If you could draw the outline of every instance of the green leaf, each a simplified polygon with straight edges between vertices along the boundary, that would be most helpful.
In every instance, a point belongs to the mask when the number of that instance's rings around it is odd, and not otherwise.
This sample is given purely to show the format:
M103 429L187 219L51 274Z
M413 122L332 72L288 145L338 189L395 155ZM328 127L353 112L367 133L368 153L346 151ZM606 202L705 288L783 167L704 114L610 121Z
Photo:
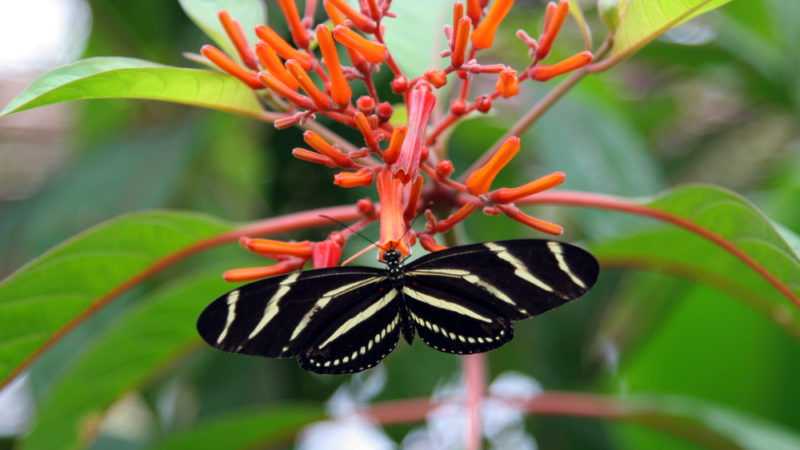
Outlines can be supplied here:
M195 330L195 319L209 301L230 288L229 284L223 281L217 270L213 272L184 279L158 291L109 326L70 367L55 384L38 409L35 426L24 442L24 447L30 449L42 449L77 446L81 433L80 427L90 418L103 411L125 393L139 388L195 345L201 344Z
M635 0L630 2L620 1L620 7L624 9L616 32L611 54L606 63L612 65L625 59L668 30L692 18L728 3L731 0Z
M242 411L197 423L194 427L166 438L152 445L154 449L227 448L273 447L284 443L304 426L324 418L322 409L318 407L289 404L271 406L263 410Z
M41 106L73 100L105 98L128 98L158 100L194 105L231 112L257 118L261 115L262 109L252 90L237 79L221 72L171 67L132 58L114 57L98 57L84 60L52 70L35 81L1 111L0 116Z
M226 10L234 20L239 21L250 45L258 41L254 32L255 26L267 23L267 8L262 0L179 0L180 5L189 18L227 54L238 59L238 54L219 21L217 15L220 10Z
M800 437L791 430L772 422L713 404L692 399L674 396L641 396L630 399L632 404L639 404L649 411L627 415L626 420L679 436L708 448L736 448L756 450L787 450L800 448Z
M90 229L46 253L7 278L0 285L0 379L5 379L68 324L87 312L88 308L104 296L149 267L160 259L209 237L228 231L230 227L205 216L178 212L158 211L123 216Z
M434 2L404 1L397 1L392 3L391 11L396 12L399 17L383 21L386 25L385 40L388 49L403 72L410 78L422 75L428 68L444 68L442 64L449 64L449 60L440 58L439 53L448 47L442 29L443 25L452 22L453 0L439 1Z
M594 253L604 264L653 268L683 276L718 289L744 302L780 326L796 340L800 341L800 309L775 287L750 267L727 251L694 233L672 227L657 227L634 233L626 231L625 236L593 246ZM796 295L800 295L800 259L769 220L748 201L734 193L715 187L700 185L689 185L677 188L650 202L646 206L678 216L719 235L746 253Z

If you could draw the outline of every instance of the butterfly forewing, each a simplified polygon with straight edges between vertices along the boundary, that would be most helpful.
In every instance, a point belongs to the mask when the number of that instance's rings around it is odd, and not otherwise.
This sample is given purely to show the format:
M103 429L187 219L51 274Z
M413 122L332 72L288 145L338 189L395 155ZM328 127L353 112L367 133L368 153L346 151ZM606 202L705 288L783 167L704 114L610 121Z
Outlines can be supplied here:
M317 335L334 324L344 322L352 306L363 302L365 298L371 298L386 281L383 270L362 267L316 270L275 277L248 284L232 291L212 302L202 313L197 323L199 334L209 344L223 351L273 357L291 357L303 354L314 341Z

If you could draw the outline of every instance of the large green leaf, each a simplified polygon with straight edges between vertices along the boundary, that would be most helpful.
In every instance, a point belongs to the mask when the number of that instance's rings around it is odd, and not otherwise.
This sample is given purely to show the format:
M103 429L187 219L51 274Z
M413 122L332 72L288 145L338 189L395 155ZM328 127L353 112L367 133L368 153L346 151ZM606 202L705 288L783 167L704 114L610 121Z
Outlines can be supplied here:
M696 234L672 227L659 227L635 233L626 232L625 236L595 245L592 250L606 264L654 268L681 275L719 289L745 302L781 327L796 339L800 341L800 309L773 285L740 259ZM775 277L796 296L800 294L800 259L769 220L744 198L723 189L700 185L688 185L673 190L651 202L646 206L683 218L720 236L744 252Z
M29 449L77 446L81 432L80 428L87 418L102 412L124 393L136 389L185 353L188 348L201 343L195 331L194 319L209 301L229 288L216 270L176 282L160 290L109 326L57 381L38 409L35 425L23 444Z
M218 19L217 13L221 10L226 10L234 20L239 21L248 39L248 44L253 45L257 40L254 32L255 26L267 23L267 7L262 0L179 0L180 5L191 20L222 49L234 58L238 58L238 54L224 30Z
M634 53L666 31L692 18L728 3L731 0L630 0L630 2L620 0L621 15L619 27L617 28L610 58L607 63L613 65L623 60Z
M0 116L41 106L72 100L106 98L125 98L159 100L194 105L231 112L257 118L261 115L262 110L252 90L237 79L221 72L165 66L133 58L115 57L98 57L83 60L50 71L35 81L1 111Z
M169 436L165 439L154 444L152 449L230 448L272 447L284 443L302 427L323 418L322 408L302 405L280 404L260 410L247 410L234 413L200 422L188 430Z
M99 299L166 256L192 245L203 239L229 230L228 226L204 216L185 213L161 211L135 214L120 217L92 228L48 252L19 270L0 283L0 379L5 379L55 335L62 327L75 320Z

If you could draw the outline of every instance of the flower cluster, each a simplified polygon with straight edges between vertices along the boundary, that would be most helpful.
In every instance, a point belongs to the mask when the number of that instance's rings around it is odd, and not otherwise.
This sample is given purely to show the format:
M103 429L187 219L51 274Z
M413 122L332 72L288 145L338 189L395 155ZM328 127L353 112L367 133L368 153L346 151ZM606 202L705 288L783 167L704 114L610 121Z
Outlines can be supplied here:
M561 172L552 173L519 187L490 190L495 177L520 149L519 139L511 135L481 167L463 176L464 183L452 178L454 167L437 144L439 136L469 112L489 112L495 99L517 96L524 80L544 81L587 65L593 58L587 50L552 65L538 64L550 54L550 49L569 12L568 0L548 3L543 29L537 41L521 29L516 36L529 48L530 64L522 71L503 64L481 64L476 58L477 51L491 48L499 25L512 6L514 0L469 0L454 3L452 23L443 27L448 46L440 55L450 61L443 70L430 69L410 80L396 64L384 40L384 18L396 16L390 9L391 0L360 0L357 9L344 0L324 0L322 4L330 23L313 24L318 1L306 1L302 18L294 0L277 0L291 33L291 44L265 24L255 28L259 41L251 48L238 22L223 10L218 16L237 52L239 62L209 44L200 50L208 60L254 89L267 105L282 114L273 124L278 128L305 124L321 115L358 130L363 137L363 147L334 142L337 135L305 130L304 139L309 148L295 148L292 153L298 159L338 169L333 182L343 188L376 185L380 202L377 206L366 198L357 204L364 219L321 242L281 242L263 239L241 239L243 247L279 261L275 266L228 271L226 279L242 281L293 271L312 259L315 268L338 265L343 244L351 234L379 219L381 252L393 247L406 256L417 239L426 250L435 251L445 248L434 239L479 209L488 214L502 215L549 234L561 234L560 226L526 215L513 202L563 183L565 175ZM403 97L409 117L405 125L392 125L393 105L379 98L372 74L386 65L392 73L391 90ZM437 98L433 91L451 82L461 83L448 109L433 124L431 119ZM491 76L496 78L495 91L471 96L470 88L474 77ZM425 231L410 231L411 220L422 212L427 220ZM353 100L352 83L362 82L368 94ZM441 220L429 208L433 204L436 210L456 210ZM346 53L349 65L342 64Z

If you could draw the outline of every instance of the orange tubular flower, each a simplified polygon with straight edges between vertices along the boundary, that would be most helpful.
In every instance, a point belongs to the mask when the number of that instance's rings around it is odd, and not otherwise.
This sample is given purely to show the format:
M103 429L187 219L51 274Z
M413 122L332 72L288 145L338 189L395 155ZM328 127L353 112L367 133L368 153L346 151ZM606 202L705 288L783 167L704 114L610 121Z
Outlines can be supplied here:
M489 194L489 200L494 203L502 203L500 204L510 203L533 194L547 190L560 185L565 181L565 176L564 172L558 171L545 176L516 188L501 188L494 191Z
M311 99L316 109L324 111L331 108L332 104L332 100L322 91L316 86L299 62L293 59L289 59L285 63L286 70L297 80L303 90Z
M519 150L520 146L520 141L518 137L510 136L485 165L471 173L467 179L465 184L469 192L474 195L485 194L489 189L494 179L499 172L516 154Z
M292 154L295 158L309 162L324 165L330 167L337 167L338 165L332 159L328 157L312 151L302 148L296 148L292 150Z
M448 249L448 247L441 245L436 242L432 236L426 233L419 233L418 235L419 241L423 248L431 252L435 252L444 250Z
M493 43L494 36L500 23L509 11L513 4L513 0L495 0L484 19L471 35L472 42L475 49L483 49L491 47Z
M346 81L343 74L342 68L332 35L329 29L324 25L318 25L316 28L316 34L318 43L331 79L331 95L335 104L342 108L348 105L352 96L352 92L350 87Z
M289 74L278 56L270 46L263 42L259 42L255 44L255 52L262 64L268 72L292 90L297 90L299 84L296 79Z
M439 70L427 69L424 74L425 79L432 84L435 88L440 88L447 83L447 75L445 71Z
M338 166L346 168L350 168L354 165L353 161L345 154L325 141L323 138L313 131L308 130L303 133L304 141L316 151L329 158Z
M357 52L369 62L373 64L378 64L384 62L387 56L387 50L385 45L377 42L371 41L346 27L338 24L334 29L334 38L343 45Z
M384 161L388 164L392 164L397 161L403 143L408 130L407 126L398 126L394 128L389 145L383 155Z
M454 69L460 67L465 61L466 48L469 41L469 36L471 24L471 20L466 17L461 17L458 22L455 31L455 35L453 52L451 56L451 65Z
M503 98L508 98L518 94L519 92L519 82L516 75L516 71L506 67L499 75L498 80L495 86L496 90L500 93Z
M380 230L381 228L380 253L382 258L385 251L389 249L395 249L405 256L410 254L405 234L406 234L403 218L402 196L404 184L399 178L395 177L391 171L382 171L377 176L377 188L380 200Z
M467 0L467 15L470 19L474 27L479 24L482 12L482 8L478 0Z
M253 52L249 46L240 24L237 20L231 18L227 11L223 10L218 12L218 17L229 38L234 45L243 63L249 68L258 71L258 66Z
M369 169L365 168L355 172L340 172L334 176L334 184L344 188L348 188L360 186L366 187L371 185L375 177L374 172Z
M478 209L477 205L473 203L466 203L458 210L447 218L437 223L434 230L430 230L441 233L445 232L457 224L461 222Z
M353 115L356 126L364 137L367 147L375 151L379 150L378 141L367 118L363 113L359 111Z
M530 74L531 78L538 81L546 81L552 78L572 71L588 65L592 61L593 57L592 53L588 51L584 51L553 65L547 65L537 66L531 69Z
M416 180L422 153L424 147L425 133L436 99L429 86L422 84L414 88L408 96L408 132L403 142L396 164L395 172L405 183Z
M332 267L337 266L341 257L342 249L342 243L330 237L326 240L313 245L313 255L312 260L314 269Z
M268 26L264 25L260 25L255 28L256 35L266 43L282 57L286 60L291 59L297 60L305 70L311 70L312 66L311 61L311 56L296 49L289 44Z
M265 86L258 79L256 74L243 68L237 64L229 57L224 53L212 45L204 45L201 49L201 53L213 63L221 69L233 76L239 79L253 89L260 89Z
M262 71L257 74L258 80L268 87L280 96L288 99L294 103L299 107L303 109L309 110L314 108L314 104L311 99L298 93L281 82L270 74Z
M309 45L309 40L307 32L300 19L296 4L294 0L277 0L278 5L284 14L294 42L300 48L307 49Z
M346 16L333 4L331 0L324 0L323 6L327 14L331 21L335 25L345 25Z
M345 25L346 16L329 0L325 0L324 5L326 12L334 25ZM349 48L345 48L350 58L351 65L363 73L369 72L369 65L365 59L356 51Z
M457 28L460 20L464 15L464 4L461 2L456 2L455 4L454 2L453 13L453 24L454 28Z
M524 213L515 207L506 205L498 205L497 207L508 217L514 220L537 230L553 235L561 235L563 232L563 228L556 224L532 217Z
M416 215L417 205L420 198L424 181L424 177L418 177L414 183L410 188L406 205L403 215L405 222L411 222Z
M249 239L246 238L241 240L243 246L252 252L264 255L276 255L295 256L300 258L307 259L312 256L312 244L310 241L294 242L286 242L274 240L257 238Z
M343 0L330 0L330 3L343 14L349 18L355 27L366 33L370 33L376 31L376 23L368 17L362 14L356 10L345 1Z
M536 59L542 59L548 55L554 40L565 20L569 12L569 0L561 0L557 7L553 7L554 3L548 4L547 14L545 22L544 30L539 40L539 45L536 51Z
M295 258L289 258L272 266L235 269L226 271L223 275L224 280L230 282L236 282L251 281L259 279L287 273L293 271L302 267L305 262L305 259Z

